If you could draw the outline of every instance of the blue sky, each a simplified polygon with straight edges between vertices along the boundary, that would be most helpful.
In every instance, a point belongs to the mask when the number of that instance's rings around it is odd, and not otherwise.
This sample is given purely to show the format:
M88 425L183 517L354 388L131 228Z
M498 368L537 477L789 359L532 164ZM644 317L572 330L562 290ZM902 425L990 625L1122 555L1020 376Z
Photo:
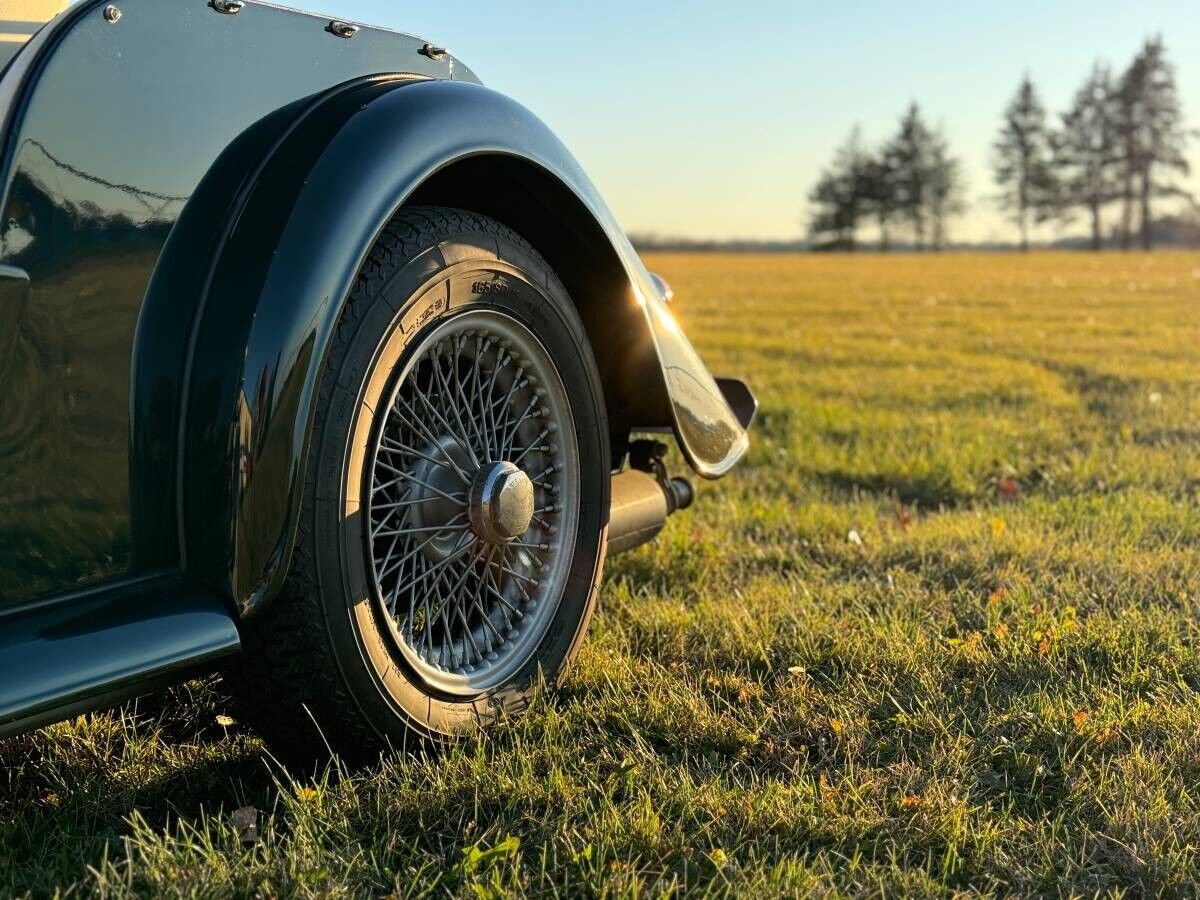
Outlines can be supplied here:
M629 231L702 236L793 237L800 233L805 194L821 164L857 121L870 138L884 138L909 100L920 100L932 121L943 124L965 166L973 212L956 226L956 235L965 238L1011 237L1011 230L986 201L994 192L986 162L1001 111L1025 69L1031 73L1051 109L1061 109L1098 56L1123 67L1145 36L1162 32L1175 62L1190 123L1200 129L1200 9L1194 0L1030 3L766 2L532 2L528 0L465 0L417 3L392 0L309 0L322 11L419 34L448 47L476 70L485 83L517 98L550 124L578 156ZM1200 139L1192 147L1193 166L1200 169Z

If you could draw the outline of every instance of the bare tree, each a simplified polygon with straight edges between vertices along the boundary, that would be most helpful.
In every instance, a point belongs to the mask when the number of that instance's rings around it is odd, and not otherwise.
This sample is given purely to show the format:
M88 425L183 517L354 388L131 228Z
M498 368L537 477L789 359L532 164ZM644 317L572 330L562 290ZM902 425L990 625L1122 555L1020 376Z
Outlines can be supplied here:
M1117 128L1120 133L1122 214L1122 247L1127 250L1132 242L1135 207L1140 220L1141 245L1150 250L1152 243L1152 199L1157 196L1186 195L1171 179L1171 174L1185 175L1190 171L1185 152L1188 134L1185 128L1173 68L1166 58L1165 47L1161 37L1148 39L1121 78L1116 92Z
M1103 208L1120 197L1121 189L1117 169L1120 156L1117 135L1117 101L1110 71L1107 65L1097 62L1087 79L1076 93L1069 109L1061 115L1061 129L1052 136L1054 165L1062 190L1063 210L1068 218L1073 208L1084 208L1090 220L1092 250L1100 250L1103 242Z
M1003 206L1011 211L1020 232L1021 250L1029 250L1029 230L1031 222L1044 221L1052 216L1056 205L1056 192L1050 161L1050 147L1045 110L1027 73L1004 114L1004 124L993 146L995 157L994 167L995 181L1002 190L1000 200Z

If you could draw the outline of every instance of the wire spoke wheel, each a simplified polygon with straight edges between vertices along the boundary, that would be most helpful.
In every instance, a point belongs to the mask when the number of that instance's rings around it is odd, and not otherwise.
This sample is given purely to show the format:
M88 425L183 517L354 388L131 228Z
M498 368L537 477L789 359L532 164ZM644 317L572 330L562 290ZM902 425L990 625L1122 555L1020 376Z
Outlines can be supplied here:
M294 547L280 596L242 623L243 653L227 673L247 716L290 760L305 765L335 754L367 763L394 749L465 738L525 709L536 690L557 685L580 649L596 606L605 557L612 456L603 382L578 307L555 272L528 242L503 224L467 210L414 205L400 208L371 247L328 345L314 407Z
M444 319L406 356L375 438L368 474L367 547L376 597L401 653L420 679L437 692L461 696L476 695L506 681L529 661L549 626L565 588L578 515L579 449L567 391L549 353L531 332L510 315L487 308Z

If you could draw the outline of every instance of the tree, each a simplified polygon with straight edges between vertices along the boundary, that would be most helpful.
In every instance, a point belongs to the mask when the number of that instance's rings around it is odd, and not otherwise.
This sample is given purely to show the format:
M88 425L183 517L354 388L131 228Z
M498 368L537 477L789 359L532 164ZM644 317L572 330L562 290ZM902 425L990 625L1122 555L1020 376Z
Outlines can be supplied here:
M887 252L891 245L891 227L898 210L898 196L896 180L896 174L886 153L881 152L870 156L863 171L862 188L868 212L874 219L879 232L879 252Z
M1029 250L1029 229L1031 221L1042 222L1054 215L1057 194L1050 164L1050 147L1045 110L1028 75L1026 75L1004 114L1004 124L993 146L995 156L994 171L996 184L1003 190L1000 199L1003 206L1011 211L1020 231L1021 250Z
M1117 90L1117 127L1121 152L1122 246L1128 250L1132 240L1135 203L1140 220L1141 243L1144 249L1150 249L1152 242L1152 197L1187 194L1169 179L1171 174L1185 175L1190 171L1185 152L1188 135L1184 125L1173 68L1166 60L1165 46L1160 36L1147 40L1128 68L1121 76Z
M929 244L940 250L946 243L948 220L964 209L961 169L958 160L951 156L944 133L932 131L924 122L919 108L914 102L902 117L897 135L876 152L865 149L857 126L837 151L831 165L823 171L808 198L812 207L809 219L809 234L823 246L855 250L860 226L873 224L878 228L880 251L887 251L891 245L893 224L899 219L911 224L914 245L921 250Z
M1061 115L1061 129L1052 137L1054 167L1063 192L1064 212L1080 207L1086 210L1090 220L1092 249L1100 250L1103 242L1102 209L1121 195L1117 167L1120 158L1117 137L1117 115L1115 90L1109 68L1098 61L1085 82L1076 93L1069 109Z
M941 130L932 135L930 145L929 212L932 226L932 240L935 251L943 249L948 239L947 222L950 217L960 214L965 210L964 187L959 160L950 155L948 141Z
M864 185L870 157L863 148L860 131L857 125L837 152L830 167L823 171L808 199L814 208L810 218L809 230L814 239L827 235L827 243L853 251L857 243L857 230L867 211Z
M911 227L915 246L923 250L926 244L929 197L932 175L931 145L933 136L922 116L918 105L914 101L903 115L898 132L883 151L894 179L895 205L897 213L907 219Z

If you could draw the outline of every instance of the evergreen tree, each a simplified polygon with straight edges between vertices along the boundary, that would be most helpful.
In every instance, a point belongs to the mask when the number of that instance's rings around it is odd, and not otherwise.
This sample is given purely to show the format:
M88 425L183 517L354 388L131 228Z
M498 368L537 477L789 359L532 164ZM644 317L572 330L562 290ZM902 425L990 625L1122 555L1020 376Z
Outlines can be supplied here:
M1173 67L1167 62L1162 37L1147 40L1120 80L1116 94L1118 143L1121 157L1122 247L1128 249L1132 241L1135 208L1140 221L1141 245L1148 250L1152 244L1152 201L1155 196L1186 195L1171 179L1172 174L1185 175L1190 171L1185 152L1188 135L1184 124Z
M1054 164L1063 193L1065 209L1083 208L1089 217L1092 249L1100 250L1103 242L1103 208L1120 196L1118 165L1120 158L1117 136L1117 101L1110 71L1106 65L1097 62L1087 79L1075 94L1071 106L1061 117L1061 129L1054 137Z
M857 233L860 223L867 213L867 202L865 188L869 157L862 145L860 129L856 126L842 146L838 148L831 166L823 171L809 197L813 210L810 217L809 230L811 236L832 246L853 251L857 244Z
M995 157L994 170L996 183L1002 190L1000 203L1011 212L1020 232L1021 250L1029 250L1029 230L1031 223L1044 221L1054 214L1057 204L1057 192L1050 161L1050 143L1045 110L1028 75L1026 75L1004 114L1004 124L993 146Z
M960 161L950 155L948 143L944 134L940 130L932 135L930 150L931 162L929 192L929 207L934 250L942 250L948 239L947 221L965 210L964 189Z
M878 153L871 156L867 161L863 174L863 183L864 197L869 213L873 218L879 233L879 252L887 252L891 246L891 228L897 214L898 200L896 174L886 153Z
M925 123L918 105L914 101L903 115L898 132L887 146L884 152L889 167L894 176L896 212L909 222L916 248L925 249L927 239L931 185L933 178L932 133Z

